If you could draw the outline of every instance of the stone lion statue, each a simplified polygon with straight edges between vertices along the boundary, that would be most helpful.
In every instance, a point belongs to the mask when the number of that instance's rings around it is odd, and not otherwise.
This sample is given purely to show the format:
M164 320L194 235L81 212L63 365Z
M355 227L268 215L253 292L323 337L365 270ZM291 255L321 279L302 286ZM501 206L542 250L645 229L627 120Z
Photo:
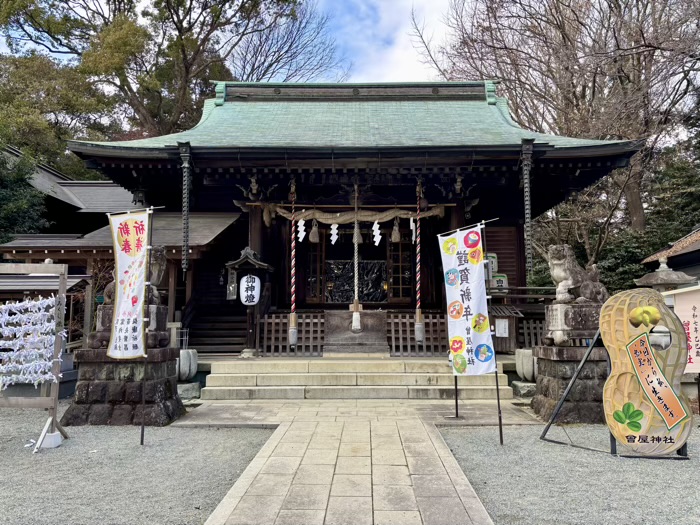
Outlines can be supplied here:
M557 287L555 304L564 304L573 302L582 303L603 303L608 299L609 295L604 285L599 282L599 274L595 264L585 270L577 263L572 249L568 244L549 246L548 254L550 273L553 280Z

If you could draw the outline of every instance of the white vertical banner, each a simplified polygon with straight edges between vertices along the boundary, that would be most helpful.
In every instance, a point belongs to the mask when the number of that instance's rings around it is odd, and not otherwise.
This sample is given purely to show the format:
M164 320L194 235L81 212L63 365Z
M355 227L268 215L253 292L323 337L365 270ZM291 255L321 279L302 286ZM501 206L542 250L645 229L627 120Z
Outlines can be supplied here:
M457 375L480 375L495 371L496 367L487 304L485 281L485 259L482 240L482 226L477 226L438 236L441 254L446 293L449 348L452 355L453 373Z
M144 321L146 306L146 286L148 267L148 249L150 221L150 211L109 215L115 258L115 283L114 308L112 330L107 355L115 359L132 359L146 356L146 347Z

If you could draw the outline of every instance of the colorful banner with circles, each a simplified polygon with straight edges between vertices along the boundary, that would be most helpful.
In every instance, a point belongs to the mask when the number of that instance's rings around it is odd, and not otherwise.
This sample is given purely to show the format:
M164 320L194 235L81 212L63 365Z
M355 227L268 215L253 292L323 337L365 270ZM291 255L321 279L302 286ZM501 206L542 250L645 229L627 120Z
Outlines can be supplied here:
M488 314L484 266L487 262L483 249L482 226L478 226L459 230L447 235L437 235L442 258L443 274L446 292L449 347L451 353L454 375L479 375L494 372L496 368L496 363Z

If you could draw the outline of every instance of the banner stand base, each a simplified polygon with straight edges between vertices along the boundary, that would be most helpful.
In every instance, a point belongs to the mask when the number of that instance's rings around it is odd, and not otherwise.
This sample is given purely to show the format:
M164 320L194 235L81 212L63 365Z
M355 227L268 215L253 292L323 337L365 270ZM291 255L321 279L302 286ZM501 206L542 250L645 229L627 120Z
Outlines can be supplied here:
M58 421L54 416L50 416L47 421L33 450L33 453L37 453L41 449L57 448L61 445L64 438L68 440L68 435ZM54 430L53 432L49 432L49 430Z

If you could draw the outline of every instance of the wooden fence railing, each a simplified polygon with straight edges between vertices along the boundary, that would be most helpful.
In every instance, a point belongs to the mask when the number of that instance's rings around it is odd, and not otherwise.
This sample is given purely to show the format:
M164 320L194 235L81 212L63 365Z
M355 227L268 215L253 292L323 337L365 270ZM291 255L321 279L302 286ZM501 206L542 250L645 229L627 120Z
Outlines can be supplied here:
M542 344L542 339L545 334L545 323L544 319L536 319L526 318L520 320L519 331L519 343L521 348L531 348Z
M260 350L262 355L268 357L317 357L323 355L325 318L323 312L298 313L298 343L295 350L291 350L288 345L288 313L269 314L260 321ZM445 315L441 313L424 313L425 331L425 342L417 346L415 339L415 312L387 312L387 340L391 356L402 357L445 357L447 350L447 325ZM544 319L518 318L517 347L530 348L541 344L545 329ZM497 351L511 353L512 349L500 348L499 343L505 344L506 341L494 340ZM515 337L512 336L507 340L515 346Z
M261 320L261 351L263 356L270 357L306 357L321 356L324 342L324 328L325 320L324 313L298 313L298 343L293 351L288 346L288 313L269 314Z
M425 335L424 344L418 345L415 340L415 313L388 313L387 315L387 334L390 351L390 355L401 357L419 357L424 356L431 357L435 356L442 357L446 356L447 348L447 326L444 314L436 313L424 313Z

